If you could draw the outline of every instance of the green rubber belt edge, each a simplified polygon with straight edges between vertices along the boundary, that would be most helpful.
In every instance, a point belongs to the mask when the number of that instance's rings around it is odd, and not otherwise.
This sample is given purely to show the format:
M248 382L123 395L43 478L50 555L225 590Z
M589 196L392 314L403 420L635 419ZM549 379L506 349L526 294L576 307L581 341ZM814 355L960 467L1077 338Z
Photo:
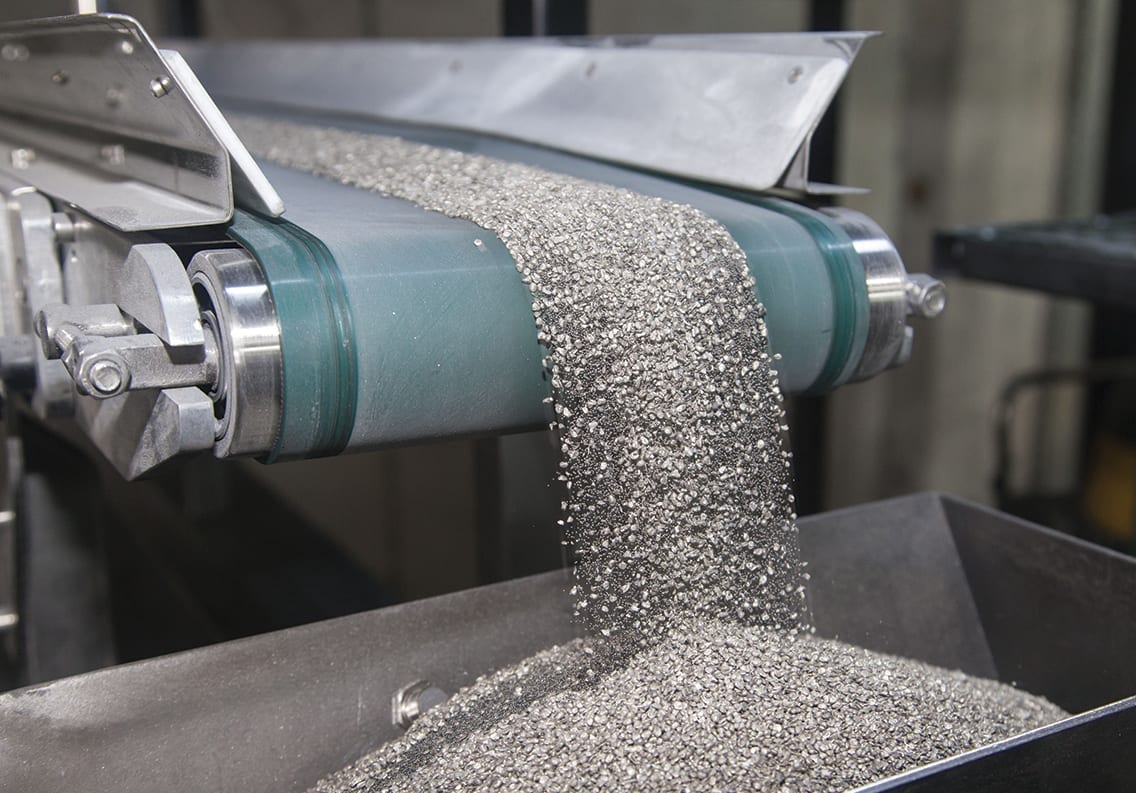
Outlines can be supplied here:
M814 382L803 394L810 395L824 393L847 381L854 372L866 342L870 308L866 282L863 276L863 264L852 241L838 225L813 210L776 198L748 196L745 200L793 219L809 232L822 254L827 265L834 296L834 321L832 342L821 371Z
M866 280L862 277L863 265L852 241L836 222L811 209L781 198L762 196L732 188L679 178L677 182L758 206L790 218L806 229L817 245L827 265L835 301L833 339L821 371L811 385L801 394L808 396L822 394L844 383L852 376L863 352L867 337L870 308ZM729 223L720 220L729 229Z
M274 448L265 457L266 462L337 454L345 449L354 428L358 387L358 370L352 317L342 277L334 257L322 241L293 223L277 219L267 219L237 210L227 234L247 248L262 266L280 323L283 380L281 425Z
M869 301L865 279L857 276L863 272L863 265L850 238L833 222L828 222L817 213L784 200L769 198L753 198L753 203L791 218L807 230L816 242L826 261L832 285L834 301L834 322L832 343L821 371L814 382L805 393L810 395L825 392L843 383L853 373L867 336Z

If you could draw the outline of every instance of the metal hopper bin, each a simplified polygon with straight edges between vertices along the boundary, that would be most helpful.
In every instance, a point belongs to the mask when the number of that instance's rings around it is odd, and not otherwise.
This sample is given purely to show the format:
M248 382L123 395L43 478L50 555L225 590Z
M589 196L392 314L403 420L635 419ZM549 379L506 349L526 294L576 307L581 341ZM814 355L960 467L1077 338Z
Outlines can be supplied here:
M7 791L300 791L400 732L391 719L391 697L401 686L424 678L451 692L485 673L575 635L562 571L365 613L64 679L0 696L0 789ZM1076 715L1062 722L865 787L870 791L1011 790L1128 790L1136 777L1136 561L971 503L935 494L920 494L801 519L802 549L812 575L808 592L819 634L1008 682L1048 698Z

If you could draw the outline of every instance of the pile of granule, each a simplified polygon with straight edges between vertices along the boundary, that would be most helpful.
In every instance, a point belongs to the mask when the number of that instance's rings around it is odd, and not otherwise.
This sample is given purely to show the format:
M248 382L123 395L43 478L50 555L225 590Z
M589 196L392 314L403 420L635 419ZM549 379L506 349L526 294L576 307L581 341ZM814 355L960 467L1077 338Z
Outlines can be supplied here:
M826 791L856 787L1054 722L1067 714L1049 702L1006 685L829 640L728 622L677 626L666 639L629 657L603 658L611 670L591 679L587 673L596 655L611 652L611 645L578 641L541 653L521 664L485 678L420 718L403 738L390 743L316 786L319 793L354 791L463 791L486 790L616 791L648 790L745 791L775 790Z

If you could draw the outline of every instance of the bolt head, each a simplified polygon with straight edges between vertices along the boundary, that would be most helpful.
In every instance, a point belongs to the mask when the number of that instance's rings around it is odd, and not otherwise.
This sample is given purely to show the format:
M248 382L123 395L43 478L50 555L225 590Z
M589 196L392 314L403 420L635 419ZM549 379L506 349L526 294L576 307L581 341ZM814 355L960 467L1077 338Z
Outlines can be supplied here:
M92 384L100 393L112 393L118 390L122 384L122 374L113 363L104 360L95 363L91 368L89 376Z
M88 389L93 395L104 397L114 396L125 390L129 380L129 373L121 363L110 358L100 358L89 365L83 378Z
M941 281L926 274L916 273L909 276L906 287L909 310L926 318L934 318L941 314L946 307L947 299L946 287Z
M155 78L150 81L150 88L153 96L160 98L168 95L174 86L169 76L162 75Z
M36 158L35 150L28 148L15 148L10 153L10 161L12 166L19 170L25 170L29 168Z
M403 729L407 729L424 713L448 700L449 696L445 691L427 681L419 680L402 687L394 695L392 699L392 720L395 725Z
M931 318L938 316L945 309L947 298L945 286L941 283L937 283L928 287L925 291L922 297L921 304L922 313L924 317Z

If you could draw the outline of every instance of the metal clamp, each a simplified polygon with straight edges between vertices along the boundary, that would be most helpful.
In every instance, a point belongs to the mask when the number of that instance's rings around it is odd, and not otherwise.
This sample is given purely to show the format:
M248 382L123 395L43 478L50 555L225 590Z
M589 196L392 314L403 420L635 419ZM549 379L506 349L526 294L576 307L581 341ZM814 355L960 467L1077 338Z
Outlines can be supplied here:
M135 332L134 323L115 305L72 306L56 305L41 310L36 317L36 331L48 359L60 358L81 394L102 399L113 397L126 391L194 386L215 387L219 368L217 342L211 333L204 333L204 344L200 347L179 348L169 346L155 334Z

